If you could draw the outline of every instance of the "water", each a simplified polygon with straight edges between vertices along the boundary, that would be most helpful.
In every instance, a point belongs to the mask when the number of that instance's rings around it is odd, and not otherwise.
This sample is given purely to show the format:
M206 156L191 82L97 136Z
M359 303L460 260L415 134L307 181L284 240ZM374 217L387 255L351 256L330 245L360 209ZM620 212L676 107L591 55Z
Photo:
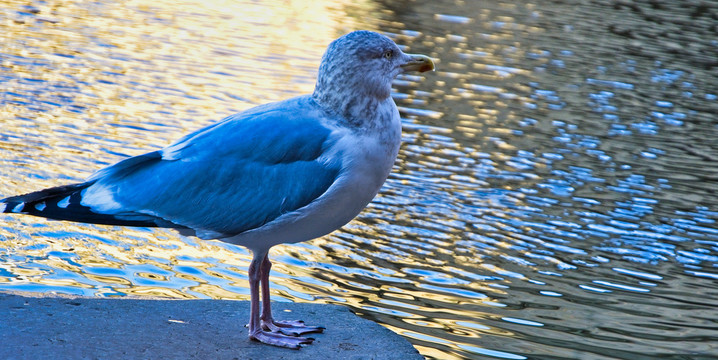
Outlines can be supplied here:
M0 195L11 195L83 179L101 166L166 145L192 130L249 107L311 91L318 61L327 43L345 32L361 28L385 32L409 51L436 57L439 69L434 74L398 78L394 96L404 119L404 143L395 170L377 199L355 221L329 236L302 244L276 247L273 251L272 300L342 304L408 338L427 359L704 359L718 357L715 305L718 300L718 205L716 168L718 131L718 49L717 6L708 2L695 5L655 1L636 2L480 1L332 4L165 1L109 3L70 1L10 1L0 4ZM182 237L170 230L110 227L48 221L27 217L0 216L0 289L111 297L129 295L192 298L248 299L247 272L251 254L239 247Z

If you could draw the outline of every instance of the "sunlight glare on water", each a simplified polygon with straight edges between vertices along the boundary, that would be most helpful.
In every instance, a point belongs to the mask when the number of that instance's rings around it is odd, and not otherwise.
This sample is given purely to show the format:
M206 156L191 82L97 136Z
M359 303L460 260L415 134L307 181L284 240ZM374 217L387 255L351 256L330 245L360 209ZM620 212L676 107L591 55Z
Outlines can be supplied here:
M388 2L317 2L167 1L115 3L73 1L4 2L0 8L0 197L81 180L104 165L165 146L188 132L255 105L311 92L321 54L331 40L354 29L370 29L390 35L407 52L428 54L438 61L436 73L399 76L393 94L403 118L404 140L395 169L379 195L359 217L339 231L314 241L272 249L272 300L342 304L408 338L425 357L440 359L639 359L676 358L708 359L718 355L714 310L718 295L718 246L716 181L718 92L716 7L708 3L696 8L660 1L565 3L544 1L452 2L415 1L398 6ZM184 298L248 299L247 270L251 255L241 247L183 237L170 230L87 225L5 215L0 218L0 289L109 297L133 295Z

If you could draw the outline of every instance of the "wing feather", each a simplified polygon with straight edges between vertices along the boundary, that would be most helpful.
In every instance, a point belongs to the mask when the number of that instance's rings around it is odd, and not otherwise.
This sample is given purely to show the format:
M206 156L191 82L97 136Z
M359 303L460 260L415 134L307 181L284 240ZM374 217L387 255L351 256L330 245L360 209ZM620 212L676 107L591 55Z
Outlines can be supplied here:
M189 135L160 151L125 160L98 172L89 179L96 182L85 190L83 204L104 213L133 213L153 215L181 226L231 236L261 226L284 214L305 206L323 194L339 176L341 162L327 160L323 155L333 144L332 130L323 124L322 113L309 97L301 97L259 107L230 117L216 124Z

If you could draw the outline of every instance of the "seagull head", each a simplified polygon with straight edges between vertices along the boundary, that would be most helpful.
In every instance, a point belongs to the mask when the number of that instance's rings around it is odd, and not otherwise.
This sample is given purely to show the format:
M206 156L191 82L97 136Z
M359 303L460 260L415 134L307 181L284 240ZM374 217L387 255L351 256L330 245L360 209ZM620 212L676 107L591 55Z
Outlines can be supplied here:
M406 54L389 38L375 32L361 30L352 32L337 39L330 44L322 58L319 69L317 81L313 96L321 105L345 109L353 103L362 103L366 100L385 100L390 97L392 81L399 73L414 71L424 72L434 70L434 63L429 57L422 55Z

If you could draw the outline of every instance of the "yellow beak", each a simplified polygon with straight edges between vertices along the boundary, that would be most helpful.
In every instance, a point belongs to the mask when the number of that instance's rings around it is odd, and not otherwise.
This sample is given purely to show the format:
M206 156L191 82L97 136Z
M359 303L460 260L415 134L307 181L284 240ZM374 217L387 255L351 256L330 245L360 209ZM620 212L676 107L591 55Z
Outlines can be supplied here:
M412 54L405 54L411 59L401 66L405 72L410 71L416 71L420 72L433 71L435 70L435 65L432 59L424 55Z

